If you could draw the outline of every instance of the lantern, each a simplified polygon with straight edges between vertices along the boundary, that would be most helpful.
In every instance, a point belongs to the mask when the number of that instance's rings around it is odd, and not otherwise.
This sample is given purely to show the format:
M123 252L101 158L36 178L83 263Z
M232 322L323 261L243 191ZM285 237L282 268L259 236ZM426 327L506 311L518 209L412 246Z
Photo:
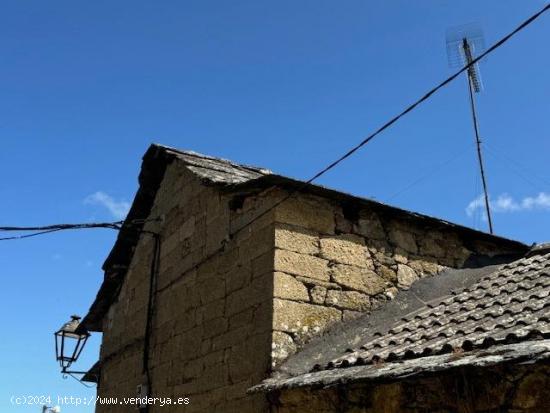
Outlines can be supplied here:
M77 330L80 324L80 316L72 315L70 321L64 324L55 334L56 357L59 362L63 373L74 362L77 360L90 334L86 331L82 332Z

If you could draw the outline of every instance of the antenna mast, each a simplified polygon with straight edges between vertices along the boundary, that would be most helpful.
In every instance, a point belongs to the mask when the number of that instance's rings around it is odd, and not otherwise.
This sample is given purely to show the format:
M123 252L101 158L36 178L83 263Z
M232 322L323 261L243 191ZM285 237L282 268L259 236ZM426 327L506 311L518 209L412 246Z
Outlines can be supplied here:
M482 142L479 135L479 128L476 109L474 93L479 93L482 89L482 83L477 64L472 65L473 55L477 45L479 49L483 49L483 36L480 30L472 26L468 26L452 32L447 32L447 50L450 66L465 65L469 65L467 72L469 96L473 124L474 128L478 162L484 194L484 199L489 228L489 232L493 234L493 226L489 200L487 181L486 179L481 146Z

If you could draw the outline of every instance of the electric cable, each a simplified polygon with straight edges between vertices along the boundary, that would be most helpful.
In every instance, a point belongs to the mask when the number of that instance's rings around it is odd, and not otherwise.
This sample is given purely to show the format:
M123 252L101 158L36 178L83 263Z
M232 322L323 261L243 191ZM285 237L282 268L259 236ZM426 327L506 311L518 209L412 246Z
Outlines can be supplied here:
M57 228L59 229L54 229L36 232L30 234L14 236L6 237L2 237L1 236L0 241L14 240L28 238L46 234L54 232L61 231L61 229Z
M478 56L474 58L467 64L450 76L431 89L421 97L398 114L385 123L380 127L338 158L313 175L311 178L304 182L296 189L292 190L284 197L275 203L269 208L262 212L229 235L231 239L235 235L285 202L297 193L301 192L305 188L314 181L326 173L351 156L361 148L370 142L381 133L412 111L429 98L441 89L453 81L475 64L511 39L511 38L533 22L545 12L550 10L550 3L523 22L512 31L491 46Z
M534 189L538 191L541 188L532 181L525 177L519 170L511 168L509 164L505 163L506 166L508 167L507 170L511 171L511 172L533 188ZM491 150L486 146L485 149L486 149L486 153L490 155L491 158L498 162L503 161L503 158L500 158L496 153Z
M16 226L4 227L0 227L0 231L35 231L55 229L70 229L93 228L113 228L118 229L125 221L116 221L114 222L90 223L68 224L56 224L45 226L34 226L20 227Z
M8 237L1 237L0 241L14 240L28 238L46 234L59 231L68 230L84 229L103 228L118 230L121 230L123 226L130 227L134 225L138 225L153 221L158 221L158 217L154 219L138 219L127 221L102 222L98 223L59 224L56 224L44 226L10 226L0 227L0 231L9 232L19 232L36 231L29 234L12 236Z
M485 149L496 159L505 163L509 168L513 172L518 176L538 190L540 190L540 186L534 183L530 178L535 178L541 182L546 188L546 186L550 187L550 182L532 171L524 165L512 157L506 154L500 149L497 150L497 148L491 145L488 145L485 141Z
M385 123L349 150L316 173L310 178L302 183L296 188L292 190L284 197L240 227L228 235L231 238L282 204L316 180L334 168L352 155L406 115L411 112L441 89L449 84L474 65L507 42L514 36L532 23L544 13L550 9L550 3L524 21L512 31L491 46L478 56L474 58L460 69L431 89L413 103ZM89 226L86 224L78 224L66 227L52 226L56 228L38 227L35 228L58 230L88 228L97 228L100 226ZM101 226L104 228L121 229L115 225L121 225L120 221L113 223L107 223L111 226ZM0 227L0 230L17 230L16 227ZM49 232L42 232L27 235L27 237L41 235ZM7 237L0 240L21 239L17 237ZM20 231L29 230L21 227Z
M418 178L411 182L401 189L395 192L387 198L388 202L392 200L403 193L411 189L421 182L432 176L444 167L451 164L458 159L465 155L466 151L462 151L457 153L452 157L441 163L435 166L424 174Z
M361 141L338 158L323 168L309 179L291 191L281 199L236 230L229 234L231 238L273 210L309 185L314 181L328 172L344 161L387 129L411 112L437 92L455 79L486 56L504 44L511 38L534 21L550 8L549 4L521 24L514 30L494 44L481 54L459 70L437 85ZM157 274L159 269L160 251L160 239L158 234L152 233L155 237L149 284L148 304L145 331L145 340L143 352L143 372L146 376L148 394L152 393L149 360L149 350L153 316ZM117 221L104 223L62 224L38 227L0 227L0 231L36 231L30 234L0 238L0 241L27 238L64 230L103 228L121 230L123 226L135 224L132 222ZM147 220L138 220L142 224Z

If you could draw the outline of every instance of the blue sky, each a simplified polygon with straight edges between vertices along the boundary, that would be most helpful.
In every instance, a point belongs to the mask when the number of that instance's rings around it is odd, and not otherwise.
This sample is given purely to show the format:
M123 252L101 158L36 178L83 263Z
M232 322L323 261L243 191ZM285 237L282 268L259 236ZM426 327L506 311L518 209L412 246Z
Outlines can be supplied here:
M141 157L151 141L263 166L296 178L308 178L451 72L445 54L445 29L474 21L484 29L487 44L491 44L545 4L541 1L508 0L464 1L436 0L400 1L185 1L146 2L142 1L53 2L6 0L0 18L0 169L1 225L28 225L116 219L122 214L135 193ZM85 314L102 279L101 265L117 235L105 229L54 234L0 245L0 263L4 277L3 298L0 303L4 333L0 345L0 411L39 412L39 406L10 406L10 395L94 396L95 391L61 378L53 356L53 332L73 313ZM497 234L530 243L550 239L550 174L548 167L550 112L547 40L550 36L550 13L539 20L480 65L486 89L478 97L481 134L487 146L486 159L490 192L495 206L494 223ZM465 79L460 78L324 178L319 183L470 226L486 227L476 201L480 192ZM76 368L87 369L97 357L99 338L96 334ZM91 408L64 406L63 412L92 412Z

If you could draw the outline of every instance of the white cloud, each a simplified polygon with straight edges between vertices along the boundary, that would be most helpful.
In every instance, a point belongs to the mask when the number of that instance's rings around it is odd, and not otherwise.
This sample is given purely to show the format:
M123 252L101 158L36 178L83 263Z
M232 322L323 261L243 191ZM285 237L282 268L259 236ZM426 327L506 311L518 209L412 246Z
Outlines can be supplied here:
M550 210L550 194L541 192L537 195L532 197L526 197L520 200L516 200L510 195L505 193L500 195L495 199L490 199L490 208L492 212L499 213L514 212L536 210ZM477 209L485 210L485 205L484 196L480 195L469 203L466 208L466 214L471 217Z
M128 212L130 207L130 203L126 201L115 201L111 196L106 193L101 191L98 191L86 197L84 201L85 204L100 205L108 209L114 218L119 219L124 219Z
M470 202L467 206L465 210L468 216L472 216L477 209L480 209L484 207L484 198L483 194L482 194Z
M522 200L522 206L527 209L539 208L540 209L550 209L550 194L542 192L535 197L527 197Z

